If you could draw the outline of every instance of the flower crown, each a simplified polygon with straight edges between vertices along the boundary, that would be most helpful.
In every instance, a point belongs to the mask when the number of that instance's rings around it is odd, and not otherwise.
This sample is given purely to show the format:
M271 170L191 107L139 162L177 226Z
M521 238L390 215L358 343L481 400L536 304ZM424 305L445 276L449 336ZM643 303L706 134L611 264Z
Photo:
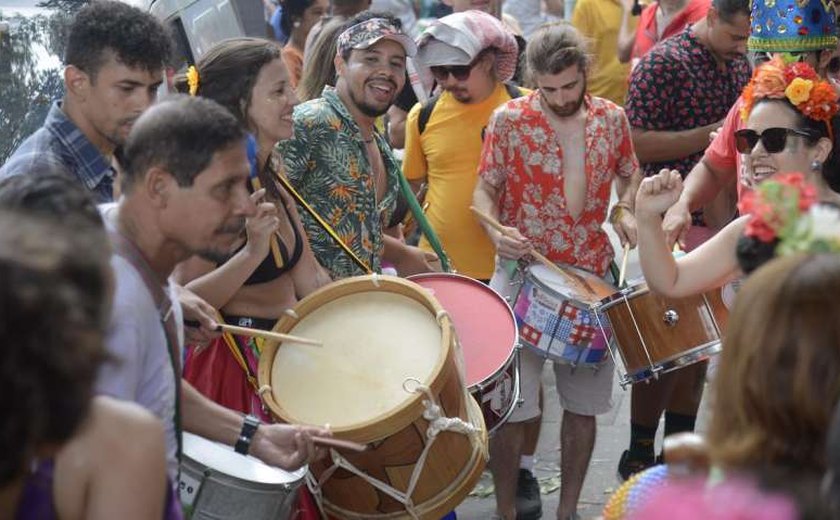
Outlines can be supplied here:
M830 83L819 78L814 69L809 64L801 62L787 63L778 56L756 68L749 83L742 92L741 118L745 122L758 99L774 99L787 100L806 117L827 123L831 135L830 120L838 113L838 94Z
M190 96L196 96L200 83L200 77L197 68L192 64L187 70L186 77L188 85L188 91Z
M744 234L765 243L777 242L775 254L780 256L798 252L840 252L840 208L817 203L817 193L814 186L805 181L805 176L801 173L786 173L777 175L763 182L753 191L745 193L738 207L741 213L750 215Z

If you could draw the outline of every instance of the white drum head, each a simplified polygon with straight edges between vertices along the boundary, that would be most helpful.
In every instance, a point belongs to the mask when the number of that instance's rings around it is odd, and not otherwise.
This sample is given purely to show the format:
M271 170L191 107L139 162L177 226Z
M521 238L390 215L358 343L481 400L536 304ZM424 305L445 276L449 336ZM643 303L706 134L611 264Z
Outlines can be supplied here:
M183 455L215 471L246 481L267 484L289 484L299 481L304 478L307 468L304 467L290 473L278 468L270 466L253 457L236 453L232 447L221 444L184 431L183 436Z
M339 429L360 425L397 408L417 395L404 390L403 383L410 377L429 385L443 354L441 350L442 331L433 314L425 307L409 297L391 292L372 291L350 294L329 302L301 319L288 333L322 341L322 347L288 343L280 346L273 363L271 376L273 397L296 422L315 425L329 424Z
M561 268L571 274L564 275L541 264L536 263L529 266L528 270L531 276L565 298L586 305L591 305L617 292L616 288L597 276L584 270L565 265Z

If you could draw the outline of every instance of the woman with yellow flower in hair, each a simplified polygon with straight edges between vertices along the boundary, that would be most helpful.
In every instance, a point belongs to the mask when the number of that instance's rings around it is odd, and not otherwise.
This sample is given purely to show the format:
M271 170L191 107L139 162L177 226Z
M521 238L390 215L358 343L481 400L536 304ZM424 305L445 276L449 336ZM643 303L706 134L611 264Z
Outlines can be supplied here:
M303 230L295 204L276 177L283 174L277 170L272 155L275 143L293 136L292 111L298 102L278 46L274 42L251 38L239 38L223 41L209 50L186 75L175 80L180 91L213 99L234 114L249 132L248 153L252 168L251 186L258 214L248 220L244 237L238 250L225 263L218 265L196 257L180 265L175 278L220 311L222 320L229 324L270 330L281 315L301 298L330 281L329 276L316 261ZM256 373L261 341L226 333L208 348L203 350L189 349L183 374L197 389L212 399L230 408L269 421L256 391Z
M815 186L817 198L821 201L840 205L840 153L838 116L838 94L828 82L819 78L812 67L805 63L786 64L778 58L759 66L743 93L743 105L741 114L746 126L735 133L737 149L742 156L745 177L753 186L782 172L802 172L808 182ZM743 273L735 251L750 266L749 257L754 257L753 268L772 255L775 246L756 236L743 237L749 213L754 210L748 196L738 205L742 216L732 222L711 239L690 253L675 259L667 245L662 226L662 214L677 201L682 190L682 181L678 172L664 170L642 182L636 198L639 256L646 281L652 290L669 297L681 297L700 293L723 284Z

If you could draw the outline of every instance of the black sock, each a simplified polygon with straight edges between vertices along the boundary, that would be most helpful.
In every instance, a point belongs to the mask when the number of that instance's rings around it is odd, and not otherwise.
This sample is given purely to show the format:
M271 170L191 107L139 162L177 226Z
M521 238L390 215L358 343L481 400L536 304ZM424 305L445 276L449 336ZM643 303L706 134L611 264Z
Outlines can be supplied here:
M630 456L637 459L653 459L654 455L654 445L657 427L648 427L631 422Z
M670 435L682 432L693 432L697 417L696 415L688 415L666 411L665 416L665 427L664 434L666 437Z

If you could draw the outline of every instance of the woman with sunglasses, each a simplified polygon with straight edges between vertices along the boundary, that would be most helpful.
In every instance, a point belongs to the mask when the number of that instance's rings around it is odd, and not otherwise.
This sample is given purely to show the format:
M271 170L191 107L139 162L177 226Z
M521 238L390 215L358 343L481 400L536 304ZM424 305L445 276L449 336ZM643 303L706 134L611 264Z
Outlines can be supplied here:
M838 94L828 82L818 78L812 67L804 63L785 64L778 58L759 66L742 95L744 100L742 115L746 120L745 128L736 132L737 149L742 155L745 174L753 183L758 183L780 172L803 172L817 189L820 200L840 205L840 154L837 142L840 132L836 116L838 108ZM749 241L740 242L748 217L742 216L732 222L711 239L690 253L675 259L668 247L662 227L662 214L677 201L682 190L682 181L678 172L663 170L642 182L636 198L639 256L642 269L649 287L656 292L669 297L682 297L703 292L722 285L741 273L736 256L736 248L750 247Z

